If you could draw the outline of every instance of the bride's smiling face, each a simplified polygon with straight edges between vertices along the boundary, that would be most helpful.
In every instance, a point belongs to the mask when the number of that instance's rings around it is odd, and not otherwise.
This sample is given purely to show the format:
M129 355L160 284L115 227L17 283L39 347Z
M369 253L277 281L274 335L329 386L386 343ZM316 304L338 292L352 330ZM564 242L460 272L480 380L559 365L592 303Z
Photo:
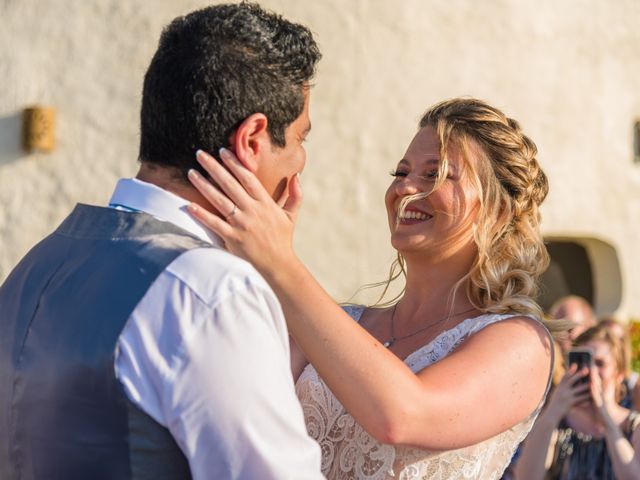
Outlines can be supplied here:
M426 253L431 260L442 260L461 253L472 255L476 254L472 231L479 205L479 194L471 178L470 167L477 171L477 159L471 155L466 164L458 148L450 146L448 150L448 166L441 183L435 188L441 163L439 138L432 127L427 126L421 129L415 136L402 159L391 174L395 177L386 193L385 200L393 247L406 256L412 253ZM427 194L424 198L411 199L404 209L401 208L402 200L409 196Z

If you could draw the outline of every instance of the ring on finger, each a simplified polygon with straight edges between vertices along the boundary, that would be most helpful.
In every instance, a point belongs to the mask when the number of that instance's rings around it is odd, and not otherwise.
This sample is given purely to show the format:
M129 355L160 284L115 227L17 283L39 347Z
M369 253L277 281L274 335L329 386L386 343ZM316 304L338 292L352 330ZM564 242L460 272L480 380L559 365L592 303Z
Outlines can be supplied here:
M228 219L236 214L237 209L237 205L235 204L234 203L232 211L227 215L226 214L225 218Z

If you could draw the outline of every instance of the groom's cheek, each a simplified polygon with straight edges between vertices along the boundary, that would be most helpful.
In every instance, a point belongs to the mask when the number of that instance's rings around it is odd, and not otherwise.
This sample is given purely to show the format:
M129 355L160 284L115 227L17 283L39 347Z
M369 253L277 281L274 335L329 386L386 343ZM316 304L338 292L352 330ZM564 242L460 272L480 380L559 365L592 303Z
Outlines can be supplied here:
M285 191L288 187L288 179L286 178L282 178L277 184L273 192L272 197L274 201L279 201Z

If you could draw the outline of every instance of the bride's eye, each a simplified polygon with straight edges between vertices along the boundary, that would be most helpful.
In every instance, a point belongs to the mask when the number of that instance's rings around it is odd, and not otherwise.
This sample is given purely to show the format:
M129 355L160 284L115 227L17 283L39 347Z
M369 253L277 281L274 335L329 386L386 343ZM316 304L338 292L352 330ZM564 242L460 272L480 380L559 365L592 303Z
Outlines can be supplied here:
M389 174L393 177L405 177L409 174L406 172L398 169L394 169L389 172Z
M432 180L437 178L439 174L439 170L438 172L437 168L426 173L423 177L423 178L427 180Z

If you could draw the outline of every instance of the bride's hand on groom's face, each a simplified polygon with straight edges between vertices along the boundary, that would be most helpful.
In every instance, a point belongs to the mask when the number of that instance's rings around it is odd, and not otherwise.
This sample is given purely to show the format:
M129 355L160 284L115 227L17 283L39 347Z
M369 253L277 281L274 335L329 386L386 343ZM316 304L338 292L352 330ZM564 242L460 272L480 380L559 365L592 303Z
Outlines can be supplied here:
M202 151L198 151L197 156L198 161L216 183L216 186L194 170L190 171L188 177L191 183L221 215L216 215L196 204L189 205L190 213L203 224L221 237L229 251L250 261L262 273L268 273L295 257L292 248L293 231L296 215L302 200L302 193L297 174L291 181L280 199L275 203L256 176L243 165L230 150L221 149L220 156L226 168L210 155Z

